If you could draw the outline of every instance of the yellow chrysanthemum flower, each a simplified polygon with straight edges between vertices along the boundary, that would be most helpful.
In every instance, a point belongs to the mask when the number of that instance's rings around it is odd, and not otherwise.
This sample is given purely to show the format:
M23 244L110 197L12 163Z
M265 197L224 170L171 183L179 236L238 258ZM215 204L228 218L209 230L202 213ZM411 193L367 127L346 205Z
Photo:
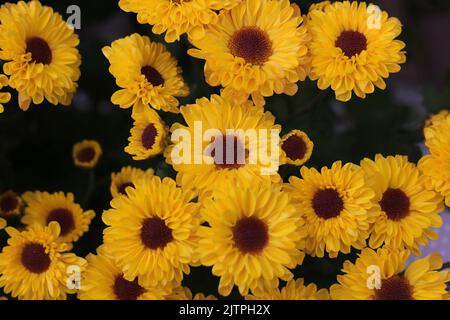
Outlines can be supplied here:
M65 300L67 293L74 293L74 290L69 288L68 272L67 271L70 266L78 266L82 272L87 261L71 253L66 253L68 248L68 244L57 241L59 238L60 228L57 222L52 222L46 227L35 224L25 231L21 232L11 227L6 228L9 237L7 246L3 248L0 258L0 287L2 287L4 292L20 299L29 300L58 299Z
M23 202L21 198L18 194L13 191L9 191L2 193L0 196L0 216L6 218L8 218L14 216L20 216L23 205Z
M102 155L102 150L100 145L97 141L93 140L83 140L82 142L78 143L73 146L72 155L75 165L80 168L85 169L89 169L94 168L97 164L101 155Z
M205 75L208 83L213 86L224 86L224 94L236 100L246 100L251 95L256 105L260 106L264 105L264 97L268 97L274 94L283 94L293 95L298 91L297 82L306 78L307 74L305 67L307 63L307 44L309 37L306 28L302 26L302 18L300 12L292 6L288 0L245 0L231 10L225 10L220 13L218 22L207 26L205 36L198 40L192 39L192 44L199 49L190 49L188 53L197 58L206 60L205 69Z
M426 180L425 183L427 188L438 192L445 197L445 202L447 206L450 206L450 127L450 116L448 116L443 120L439 121L435 124L425 128L425 145L429 148L430 154L423 156L419 162L418 167L424 175Z
M187 33L189 38L196 39L202 38L205 34L205 27L209 24L215 24L217 21L217 14L214 10L231 9L243 0L120 0L119 5L121 9L127 12L133 12L138 14L137 18L139 23L153 25L152 31L156 34L161 34L165 33L165 41L172 42L179 40L181 35Z
M122 168L120 172L111 174L111 180L110 191L113 198L120 195L127 195L126 189L129 187L133 188L135 187L135 183L141 179L151 179L154 175L154 169L149 169L145 171L140 169L128 166Z
M335 92L337 100L346 101L351 100L352 92L361 98L365 98L367 94L373 93L376 87L382 89L386 88L385 80L392 73L400 72L400 65L407 61L404 50L405 44L401 41L395 39L401 34L402 28L400 21L396 18L389 17L386 12L373 5L368 5L364 2L339 1L323 7L319 10L311 10L308 16L307 26L313 40L309 43L309 50L312 58L310 78L318 81L318 87L323 90L331 86Z
M190 289L186 287L179 287L174 290L172 294L167 297L168 300L219 300L213 295L206 295L202 293L198 293L194 295Z
M47 192L41 192L25 192L22 197L26 204L25 213L21 221L26 225L38 224L45 226L54 221L58 223L60 227L59 241L69 243L76 242L84 233L88 231L91 220L95 217L95 212L91 210L87 211L83 211L79 204L74 202L74 197L72 193L65 194L61 192L51 194Z
M138 278L131 281L125 279L121 270L117 265L114 260L106 251L102 245L97 250L97 255L89 254L86 258L88 265L82 275L81 284L81 288L77 295L80 300L162 300L170 291L161 287L155 288L146 287Z
M297 214L304 215L308 234L306 241L306 252L312 256L323 257L326 251L332 259L341 252L346 254L350 253L352 247L359 249L366 247L366 240L369 236L369 228L374 218L372 213L374 192L366 186L362 170L358 166L349 163L342 166L341 161L336 161L331 168L323 167L320 172L313 168L302 167L300 171L302 178L294 177L289 178L289 184L285 186L297 208Z
M199 238L196 257L200 263L206 266L212 266L212 273L220 278L218 291L221 295L228 296L236 284L241 295L246 296L251 290L256 296L279 286L279 279L286 281L292 280L293 276L290 270L302 263L304 256L303 250L306 231L302 217L296 213L295 208L289 200L289 195L281 190L281 186L252 180L239 183L218 184L213 196L204 201L201 213L208 225L200 228L198 234Z
M175 136L181 140L167 147L164 154L168 163L172 164L177 173L177 183L183 187L199 192L202 197L210 194L216 185L220 185L230 180L236 182L247 179L251 180L280 182L281 178L278 174L279 161L280 155L278 143L273 144L279 140L280 125L275 125L275 117L270 113L253 105L250 101L237 104L226 98L216 95L212 95L210 100L206 98L198 99L195 104L182 106L181 111L187 126L176 123L171 128L173 142ZM199 144L197 137L203 133L214 133L205 139L201 135Z
M380 249L376 251L367 248L362 251L357 260L354 264L349 261L344 262L343 271L344 275L338 275L338 284L333 285L330 289L331 296L333 300L444 300L448 300L450 296L448 292L446 283L450 281L450 271L440 271L443 264L442 257L438 254L433 254L423 259L417 260L413 262L405 269L409 253L407 250L396 250Z
M329 293L327 289L322 289L318 290L316 285L312 283L306 286L304 283L304 279L299 279L295 280L292 280L287 283L286 286L281 289L276 288L272 290L264 292L260 296L255 296L251 295L246 297L246 300L329 300L330 298Z
M311 157L314 145L310 139L305 132L298 130L292 130L287 134L282 137L281 142L281 149L285 158L285 163L297 166L301 166L307 162Z
M132 155L134 160L144 160L162 153L167 145L168 143L168 128L156 111L147 108L137 112L133 112L132 117L134 121L133 127L130 131L131 135L129 138L129 143L125 150L128 154Z
M449 114L450 116L450 110L444 109L435 114L431 115L426 121L425 124L425 128L426 128L437 125L441 122L446 119ZM429 134L432 131L428 131Z
M103 214L103 220L108 227L104 231L104 240L105 248L117 262L117 266L123 271L125 280L132 281L137 277L146 286L170 285L176 287L180 285L184 273L188 274L190 270L189 265L192 261L197 230L200 224L200 219L198 211L198 204L190 201L196 196L179 188L172 179L166 178L162 180L156 176L151 179L144 179L137 182L134 188L127 188L128 197L115 197L111 202L112 209L110 209Z
M0 113L3 113L4 109L3 103L4 104L9 102L11 98L11 94L7 92L0 92ZM7 86L8 86L9 80L5 75L0 75L0 90Z
M374 211L376 218L372 227L369 245L375 249L384 246L394 249L409 249L416 255L420 254L419 245L428 245L428 239L437 239L438 235L431 229L442 227L442 220L439 215L444 209L442 197L433 191L427 191L424 184L424 179L415 164L409 162L406 156L390 156L386 158L380 155L376 155L375 160L365 159L360 163L365 176L367 186L375 192L375 201Z
M63 19L61 15L54 12L52 8L41 5L39 1L32 1L28 2L20 1L16 4L8 3L2 6L0 12L0 59L7 61L3 67L5 74L9 76L9 86L17 90L19 94L19 105L21 109L27 110L31 103L40 104L45 100L53 104L69 105L77 88L77 81L80 76L81 57L77 49L79 38Z
M152 42L149 37L135 34L115 41L108 47L104 47L102 51L111 64L109 71L116 78L116 83L121 89L114 93L111 99L112 103L124 108L129 108L133 106L140 110L144 107L152 106L155 109L169 112L178 113L178 107L179 103L176 97L183 97L189 95L189 90L182 77L182 70L178 66L176 60L163 44Z

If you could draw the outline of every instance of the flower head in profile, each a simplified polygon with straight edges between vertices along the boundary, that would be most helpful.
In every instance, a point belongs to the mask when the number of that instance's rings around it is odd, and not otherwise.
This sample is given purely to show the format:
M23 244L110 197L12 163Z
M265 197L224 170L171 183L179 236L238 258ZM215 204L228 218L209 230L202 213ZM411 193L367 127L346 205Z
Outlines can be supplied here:
M111 180L110 191L113 198L120 195L127 195L126 188L134 188L136 182L142 179L151 179L154 175L154 169L149 169L145 171L140 169L131 167L132 166L128 166L122 168L119 172L111 174Z
M137 18L139 23L152 25L152 31L156 34L161 34L165 33L165 41L172 42L179 40L182 35L186 34L193 39L201 39L205 34L206 25L217 23L217 14L214 10L230 9L243 0L120 0L119 5L123 11L137 13Z
M448 300L450 296L447 290L447 284L450 280L450 270L440 271L443 265L442 256L435 253L425 258L414 261L407 268L406 266L409 255L408 250L397 250L379 249L375 251L369 248L365 248L360 254L355 263L348 261L345 262L342 270L343 275L338 275L338 284L333 285L330 289L331 296L333 300Z
M314 145L310 139L305 132L298 130L293 130L288 133L282 137L281 142L281 149L284 154L286 163L291 165L300 166L306 163L311 157Z
M176 287L180 286L184 274L188 274L190 270L189 265L192 261L197 237L197 230L200 224L199 205L191 201L196 195L191 192L187 192L176 186L176 182L168 178L162 180L155 175L152 179L142 179L137 182L134 188L127 188L127 196L113 198L111 202L111 209L105 211L102 218L107 227L104 231L104 242L105 248L115 260L118 266L123 272L124 280L133 281L138 277L140 282L146 286L166 286Z
M135 34L115 41L111 45L103 48L103 53L110 63L109 71L116 78L116 84L121 88L114 93L111 99L112 103L123 108L129 108L133 106L139 110L145 107L151 107L157 110L161 110L169 112L178 113L178 107L179 103L176 97L184 97L189 94L189 90L184 82L181 69L177 64L176 60L163 44L152 42L149 37Z
M205 266L212 266L212 274L221 278L218 290L220 294L225 296L229 295L234 286L238 287L240 294L245 296L251 291L255 296L274 289L279 286L279 280L288 281L294 277L290 270L302 263L304 256L303 250L306 231L303 218L297 214L295 208L289 200L288 194L282 191L280 185L253 180L237 183L226 183L218 186L212 197L205 200L202 207L202 218L208 223L199 229L198 234L199 238L196 254L196 259Z
M190 40L197 49L190 49L188 53L197 58L206 60L205 73L207 82L211 85L224 87L224 94L237 100L247 100L250 95L257 106L264 105L264 97L269 97L275 94L283 94L293 95L298 91L297 82L306 78L307 74L305 67L307 63L307 44L309 37L306 28L302 26L302 17L297 7L292 6L288 0L245 0L230 10L223 10L219 15L218 22L207 25L204 38Z
M148 108L133 112L132 117L134 121L133 127L130 131L131 135L129 138L129 143L125 148L125 152L133 156L133 160L144 160L160 154L164 152L164 150L168 143L168 128L156 111Z
M102 245L97 250L97 254L89 254L86 258L88 265L82 275L81 284L81 288L77 295L80 300L163 300L171 290L161 287L153 288L146 286L137 278L131 281L125 279L121 270L117 265L112 257L106 251Z
M405 44L396 38L401 34L402 28L400 21L396 18L389 17L387 13L376 6L368 5L364 2L337 1L330 4L325 3L320 7L310 10L307 20L307 26L312 38L309 44L309 51L312 59L310 76L311 80L318 80L318 87L323 90L331 87L335 92L336 98L341 101L347 101L351 99L353 93L359 97L364 98L375 91L375 88L386 89L385 80L393 73L400 72L400 65L407 61L404 50Z
M6 231L10 237L7 244L0 254L0 285L5 293L9 294L13 297L25 300L47 300L54 299L65 300L68 293L74 293L74 290L69 288L67 268L76 266L82 272L87 261L71 253L67 253L68 248L68 244L59 242L60 230L58 223L53 222L46 226L35 224L26 230L21 232L11 227L6 228Z
M238 182L242 180L249 180L281 182L278 170L280 158L279 145L279 138L280 126L275 124L275 118L270 112L266 112L249 101L242 103L235 103L229 99L213 94L210 99L205 98L197 99L195 104L188 105L181 108L181 113L187 125L176 123L171 127L173 145L168 146L164 154L168 163L172 164L177 173L177 182L180 186L199 192L201 197L209 195L215 187L229 181ZM195 142L200 139L200 143Z
M432 229L442 227L442 220L439 215L444 209L442 196L433 191L426 190L424 178L415 164L409 162L406 156L384 157L376 154L375 160L365 159L360 163L364 173L367 185L375 192L374 204L374 212L376 219L371 229L369 244L374 249L384 246L394 249L409 249L416 255L420 254L419 245L424 246L428 244L429 239L437 239L439 235Z
M54 221L59 223L60 229L58 241L69 243L76 242L84 233L88 231L91 220L95 217L95 212L91 210L87 211L83 211L79 204L74 202L74 197L72 193L65 194L61 192L51 194L47 192L27 192L22 195L23 199L26 204L25 213L22 219L23 223L28 226L35 224L46 226Z
M54 12L52 8L43 5L38 1L20 1L16 4L7 3L0 8L0 59L6 61L2 69L9 78L9 86L19 92L19 105L22 110L27 110L31 103L40 104L45 100L53 104L69 105L77 88L77 81L80 76L80 70L81 58L77 48L79 40L73 29L69 27L60 15Z
M374 218L372 213L374 192L366 186L362 170L357 166L350 163L343 165L341 161L336 161L331 168L324 167L319 171L313 168L301 167L301 178L292 176L285 188L289 193L299 216L304 216L307 230L306 247L306 253L318 257L324 257L325 252L332 258L337 256L340 252L346 254L350 253L352 247L359 249L366 247L366 240L369 236L369 230Z
M277 288L264 292L260 295L256 296L250 295L246 297L246 300L329 300L330 298L329 293L327 289L322 289L318 290L317 286L312 283L305 285L305 280L300 278L296 280L290 280L281 290Z
M73 146L72 155L75 165L80 168L85 169L90 169L94 168L97 164L101 155L102 155L102 150L100 145L97 141L93 140L83 140Z

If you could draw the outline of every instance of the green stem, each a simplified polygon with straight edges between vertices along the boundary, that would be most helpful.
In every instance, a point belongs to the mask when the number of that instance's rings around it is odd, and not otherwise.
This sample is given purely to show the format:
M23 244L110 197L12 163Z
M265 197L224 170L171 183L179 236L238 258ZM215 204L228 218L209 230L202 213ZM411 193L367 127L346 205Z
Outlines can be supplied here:
M442 270L449 269L450 269L450 262L447 262L446 264L445 262L442 268Z
M84 198L82 204L83 202L83 208L85 208L86 207L94 189L95 183L95 173L94 169L91 169L89 172L88 179L88 183Z

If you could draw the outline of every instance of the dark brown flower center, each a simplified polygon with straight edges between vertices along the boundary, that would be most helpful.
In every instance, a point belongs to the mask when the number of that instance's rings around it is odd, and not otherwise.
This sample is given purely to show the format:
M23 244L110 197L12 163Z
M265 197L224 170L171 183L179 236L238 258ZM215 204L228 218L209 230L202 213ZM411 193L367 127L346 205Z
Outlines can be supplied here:
M223 135L215 137L211 145L210 155L214 158L214 162L217 167L223 169L236 169L245 165L246 152L244 144L235 136L227 135Z
M394 221L398 221L408 216L410 212L410 202L409 198L402 190L389 188L384 193L382 198L380 202L381 209L385 212L389 219Z
M412 296L412 289L410 285L406 279L400 276L395 276L388 279L383 280L382 283L381 288L375 292L375 298L378 300L415 300Z
M258 65L262 65L269 59L273 52L272 47L272 43L267 33L259 28L257 27L245 27L240 30L235 32L231 38L228 45L232 55L243 58L248 63Z
M336 41L335 45L343 51L346 56L350 58L358 54L367 49L367 39L365 35L357 31L343 31L339 36Z
M265 247L268 244L269 238L268 228L265 222L257 218L250 217L248 218L243 218L237 222L233 229L233 238L236 246L242 253L257 254L261 252Z
M156 128L154 124L148 124L146 128L143 130L141 138L143 147L147 149L151 149L153 146L156 140L157 133L158 133Z
M78 161L82 162L83 163L88 163L94 160L95 156L95 149L91 147L85 147L78 152L77 157Z
M18 207L19 203L18 197L13 194L8 194L4 196L3 196L0 201L0 211L4 213L9 213L13 211Z
M21 258L21 262L23 266L31 272L39 274L47 271L51 263L50 257L46 252L45 247L41 244L32 242L25 245L22 252Z
M52 59L52 52L47 42L43 39L39 37L31 37L33 38L29 38L26 42L26 51L27 53L31 53L33 62L38 63L46 64L47 65L51 63Z
M138 280L136 279L133 281L129 281L125 279L124 279L123 275L121 275L116 278L113 288L114 293L119 300L137 300L138 297L143 294L145 290L138 284Z
M300 160L304 158L306 154L307 150L307 145L303 139L302 138L302 137L295 135L293 135L283 142L282 147L283 150L288 158L294 160Z
M158 70L157 70L151 66L145 66L141 68L141 72L146 78L149 83L156 87L157 86L164 85L165 81L161 74L160 74Z
M313 208L316 214L320 217L324 219L328 219L333 218L339 216L344 207L344 203L340 195L336 190L332 189L322 189L317 191L313 198L312 203Z
M63 208L58 208L53 210L48 214L47 219L47 224L48 224L53 221L57 221L60 226L61 232L60 230L60 235L63 236L67 235L70 232L75 229L75 223L74 218L72 212L67 209Z
M126 190L129 186L130 187L134 188L135 187L133 183L131 182L127 182L122 184L118 187L118 191L120 194L127 195Z
M141 231L141 238L143 243L147 248L155 250L156 249L162 249L169 243L173 240L172 230L165 224L164 220L157 217L149 218L144 220L143 225Z

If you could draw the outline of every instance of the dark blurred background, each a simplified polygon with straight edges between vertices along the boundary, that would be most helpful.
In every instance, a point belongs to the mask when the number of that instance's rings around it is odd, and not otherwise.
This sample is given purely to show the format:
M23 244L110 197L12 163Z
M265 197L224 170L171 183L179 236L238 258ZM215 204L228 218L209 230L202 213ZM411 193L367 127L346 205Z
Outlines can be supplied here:
M110 195L109 190L110 174L127 165L144 168L153 167L158 175L175 177L175 173L164 161L163 157L137 162L124 152L132 122L129 110L123 110L110 103L110 97L117 88L108 70L108 64L100 49L114 40L136 32L150 37L155 41L163 42L163 37L152 35L150 26L137 24L135 15L121 11L116 1L92 1L58 0L41 2L52 7L67 19L66 8L75 3L82 10L81 29L77 31L81 39L80 49L83 59L79 89L70 107L53 106L46 103L32 107L26 112L20 111L17 105L17 93L0 116L0 191L12 189L18 192L36 190L73 192L78 202L86 209L94 209L97 214L89 232L76 244L74 251L81 256L94 251L101 242L102 230L101 213L109 207ZM428 115L450 106L450 0L385 0L372 2L401 20L404 26L400 39L406 42L408 59L401 72L390 77L386 91L377 91L364 100L356 98L345 104L336 101L331 91L321 92L312 81L301 82L299 92L295 97L275 96L267 100L266 108L274 114L285 132L296 128L307 132L315 144L314 156L307 165L318 167L331 164L335 160L358 163L363 157L373 157L376 153L406 155L414 162L420 159L423 124ZM178 59L192 93L189 97L181 99L181 103L192 103L195 99L218 92L218 88L211 88L205 82L202 71L203 62L187 55L186 51L190 46L184 36L180 42L168 45L169 49ZM103 155L95 171L95 189L87 195L88 172L75 168L71 156L72 145L84 139L96 139L102 145ZM343 260L354 258L354 254L336 259L317 259L307 258L304 264L296 269L296 275L326 288L335 282ZM195 292L217 294L218 279L212 276L207 268L193 268L185 283ZM291 175L298 175L298 167L282 167L281 173L286 180ZM160 113L168 125L180 120L180 116ZM296 1L305 13L313 1ZM239 296L233 291L231 298ZM3 242L7 236L2 231Z

